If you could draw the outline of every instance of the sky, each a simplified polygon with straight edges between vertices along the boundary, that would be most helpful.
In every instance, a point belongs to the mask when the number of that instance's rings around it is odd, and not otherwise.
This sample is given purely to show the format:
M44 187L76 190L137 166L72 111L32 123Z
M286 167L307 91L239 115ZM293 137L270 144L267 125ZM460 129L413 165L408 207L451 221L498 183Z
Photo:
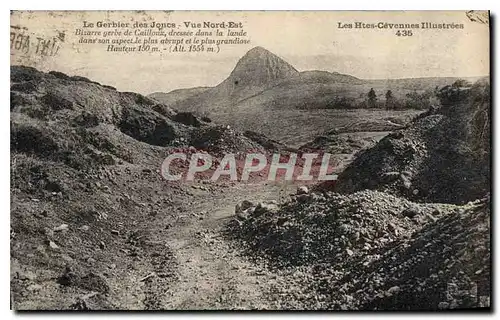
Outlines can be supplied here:
M489 76L489 31L487 25L471 21L463 11L322 11L318 12L302 11L297 12L285 11L264 12L260 11L221 11L184 11L168 12L164 11L138 12L122 11L38 12L14 12L11 16L11 25L24 27L27 33L44 38L50 38L64 31L65 37L58 54L52 57L41 56L31 53L23 54L11 49L11 64L22 64L36 67L44 71L55 70L72 75L84 76L104 84L111 85L122 91L132 91L146 94L159 91L167 92L175 89L202 86L215 86L227 77L239 59L252 47L261 46L281 57L300 71L319 70L348 74L364 79L452 76L457 77ZM173 22L179 24L184 22L223 21L242 22L251 42L247 45L229 45L222 47L219 53L125 53L107 52L104 45L79 44L79 36L75 35L75 29L82 27L83 21L158 22ZM464 29L448 30L431 30L413 29L413 36L397 36L394 30L338 28L338 24L363 23L419 23L428 21L434 23L455 23L464 25Z

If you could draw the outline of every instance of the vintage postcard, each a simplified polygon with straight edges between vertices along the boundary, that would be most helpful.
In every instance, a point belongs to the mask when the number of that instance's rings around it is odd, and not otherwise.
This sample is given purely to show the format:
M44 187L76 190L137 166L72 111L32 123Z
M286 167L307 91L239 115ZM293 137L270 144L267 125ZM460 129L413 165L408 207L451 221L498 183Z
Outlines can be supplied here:
M20 310L317 310L388 311L490 310L491 282L490 229L491 187L490 28L488 11L12 11L10 30L10 129L11 166L10 257L11 309Z

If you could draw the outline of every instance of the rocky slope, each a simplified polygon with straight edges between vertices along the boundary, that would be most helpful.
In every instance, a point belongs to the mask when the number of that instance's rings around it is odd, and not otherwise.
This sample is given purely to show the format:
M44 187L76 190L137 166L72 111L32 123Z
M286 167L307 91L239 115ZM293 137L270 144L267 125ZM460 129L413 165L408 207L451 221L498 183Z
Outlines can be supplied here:
M417 116L413 123L388 135L372 147L359 152L334 186L315 185L311 190L303 186L283 204L243 202L235 208L236 218L229 223L226 236L243 249L244 254L278 275L278 281L267 293L276 301L276 307L285 309L386 310L427 310L478 308L489 308L491 292L490 247L491 242L490 159L489 127L490 111L489 82L479 82L470 88L445 86L441 91L441 107ZM337 138L312 142L308 147L347 148L360 148Z
M29 67L13 66L11 72L11 267L12 307L17 310L104 309L163 309L168 305L163 299L172 286L178 282L178 258L167 240L171 229L189 219L199 219L199 212L192 212L191 205L198 201L205 205L218 196L230 200L227 195L228 185L196 182L192 185L165 181L160 174L160 167L166 155L171 151L208 152L215 156L228 152L242 152L250 149L265 150L260 143L269 144L265 137L243 134L226 127L209 124L188 113L177 113L168 107L138 94L122 92L81 77L71 77L58 72L43 73Z
M359 155L356 159L338 178L338 192L348 193L365 189L381 190L400 195L416 200L455 203L463 203L483 197L490 189L490 111L489 82L482 81L469 88L458 88L446 87L441 90L441 107L417 117L413 125L406 129L397 131L384 138L373 148Z
M488 197L461 206L435 203L416 203L384 193L366 190L346 195L331 192L309 193L301 188L290 202L283 204L242 202L236 209L237 218L229 223L226 236L245 248L243 252L258 264L262 265L278 275L278 282L267 291L279 309L353 310L427 310L474 308L488 308L490 304L490 283L491 277L490 236L491 228L490 201Z
M243 246L243 253L278 276L278 281L267 291L278 309L351 310L429 310L475 308L489 308L491 291L490 220L490 201L488 197L461 206L435 203L417 203L376 191L362 191L346 195L328 192L309 193L299 190L290 202L283 204L242 202L236 209L236 218L229 223L226 236L235 241L235 247Z

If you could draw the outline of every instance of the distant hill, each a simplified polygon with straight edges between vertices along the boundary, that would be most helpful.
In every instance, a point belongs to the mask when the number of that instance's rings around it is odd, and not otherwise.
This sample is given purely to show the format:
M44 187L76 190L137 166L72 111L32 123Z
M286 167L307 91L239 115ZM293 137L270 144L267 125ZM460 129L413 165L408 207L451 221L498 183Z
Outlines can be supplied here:
M278 109L316 109L330 102L338 97L350 95L357 98L359 90L355 88L362 86L364 88L366 82L352 76L322 71L306 71L298 74L298 76L283 81L268 89L263 91L257 95L254 95L240 101L236 104L230 107L234 112L243 111L250 109L256 110L273 108ZM354 95L349 93L354 91Z
M231 74L219 85L200 94L189 97L172 105L176 109L196 112L216 116L229 113L235 115L250 107L256 111L266 108L299 108L310 103L314 105L329 99L342 91L342 86L360 85L366 82L355 77L334 72L320 71L311 71L299 72L292 66L281 58L261 47L255 47L249 51L239 60Z
M168 106L172 105L180 101L182 101L188 98L202 93L206 91L212 87L193 87L195 88L180 89L174 90L167 93L161 92L156 92L148 95L147 97L154 99Z
M425 90L434 89L436 86L441 87L451 84L459 79L463 79L473 83L486 77L423 77L418 78L413 78L391 79L387 79L367 80L367 82L376 86L384 86L396 89L417 90Z
M297 112L317 110L350 109L363 107L369 91L373 88L377 96L377 107L383 108L387 91L391 90L393 97L404 107L408 94L417 92L421 94L452 83L458 79L453 77L367 80L360 79L350 75L317 70L299 72L286 61L262 47L255 47L247 52L237 63L234 69L226 79L213 88L200 88L187 89L181 93L177 90L168 94L156 93L149 96L179 111L190 111L196 114L206 116L221 124L228 124L240 130L249 130L262 132L277 140L284 141L289 140L300 124L301 132L314 132L318 126L312 119L305 123L297 119ZM335 129L340 119L328 119L331 124L331 129ZM466 78L466 80L473 82L479 78Z
M300 73L300 78L296 79L293 79L295 83L306 83L310 82L319 83L330 83L334 82L338 83L355 84L362 84L366 82L366 81L360 79L350 75L341 74L337 72L331 72L325 71L313 70L311 71L305 71Z

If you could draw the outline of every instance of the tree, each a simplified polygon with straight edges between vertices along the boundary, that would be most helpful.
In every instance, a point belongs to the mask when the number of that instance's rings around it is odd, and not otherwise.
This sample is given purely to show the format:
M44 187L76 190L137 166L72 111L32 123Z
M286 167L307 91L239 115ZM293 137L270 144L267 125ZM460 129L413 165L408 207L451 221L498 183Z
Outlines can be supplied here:
M389 90L386 92L385 99L386 97L385 105L387 110L395 109L395 100L392 94L392 92L393 91Z
M405 105L407 109L412 109L423 110L428 109L431 105L431 97L433 93L433 91L431 90L427 90L421 93L418 93L415 89L414 91L406 94L406 98Z
M376 108L377 96L373 88L372 87L368 93L368 101L367 101L369 109L370 108Z

